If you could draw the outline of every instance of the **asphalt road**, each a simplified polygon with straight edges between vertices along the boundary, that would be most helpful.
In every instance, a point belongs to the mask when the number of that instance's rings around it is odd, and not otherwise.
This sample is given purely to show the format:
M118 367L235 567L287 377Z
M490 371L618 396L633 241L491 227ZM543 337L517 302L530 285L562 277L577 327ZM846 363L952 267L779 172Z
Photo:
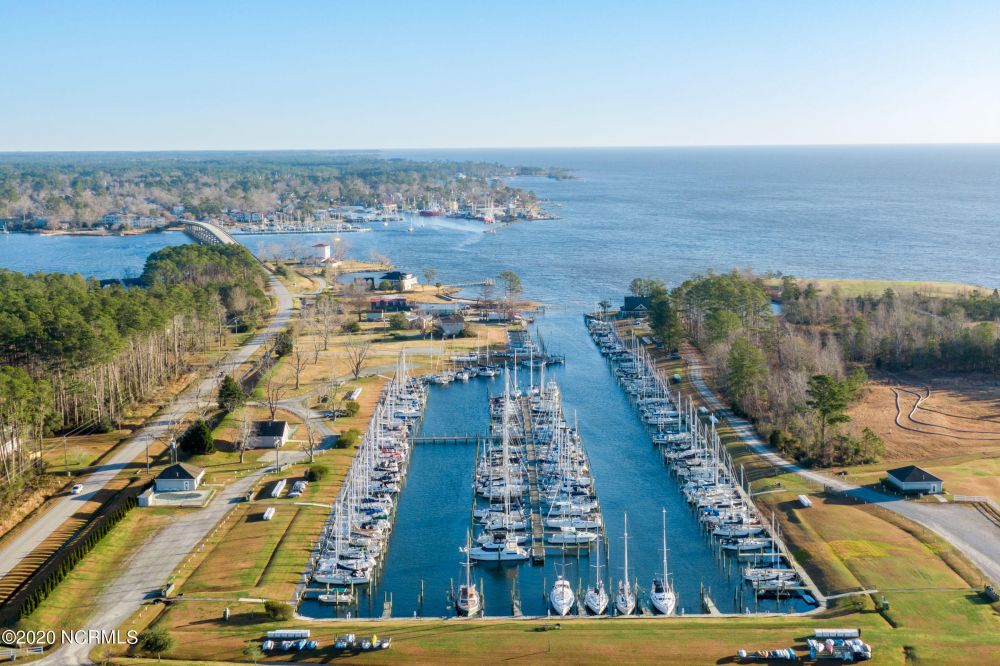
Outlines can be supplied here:
M32 552L100 490L106 486L114 477L145 452L147 445L169 437L173 426L198 407L199 402L213 402L217 392L221 372L228 372L242 364L278 332L287 327L291 314L293 302L288 290L272 276L269 287L277 302L276 314L266 328L240 348L227 355L205 378L189 387L160 412L155 419L142 427L105 463L95 468L93 472L78 481L84 485L84 492L78 495L68 495L54 502L17 535L0 546L0 579L7 574Z
M972 507L968 505L943 503L933 504L904 500L897 496L882 492L874 488L855 485L819 472L803 468L783 458L761 440L750 423L724 406L703 379L698 364L689 364L688 369L689 376L702 397L718 418L724 418L732 424L736 433L747 446L774 466L797 474L817 484L828 486L869 503L874 503L920 524L936 533L964 554L994 582L1000 581L1000 529Z
M170 577L187 556L211 531L225 515L269 469L264 468L251 473L228 486L214 497L207 506L199 510L178 512L178 519L149 538L122 567L121 574L102 591L96 607L100 609L94 617L84 621L85 626L70 629L113 629L126 620L148 600L157 596ZM287 327L291 314L293 302L288 290L273 276L270 280L271 292L277 300L277 311L271 322L263 331L232 355L228 362L236 367L280 331ZM35 663L63 666L92 663L88 655L96 644L83 643L61 647ZM183 415L195 408L198 390L177 399L187 406L177 405L178 413ZM215 374L201 382L201 395L214 397L218 381ZM307 454L297 451L282 453L282 463L293 463L305 458ZM124 452L120 457L127 461L132 459L143 449L140 445L129 458Z

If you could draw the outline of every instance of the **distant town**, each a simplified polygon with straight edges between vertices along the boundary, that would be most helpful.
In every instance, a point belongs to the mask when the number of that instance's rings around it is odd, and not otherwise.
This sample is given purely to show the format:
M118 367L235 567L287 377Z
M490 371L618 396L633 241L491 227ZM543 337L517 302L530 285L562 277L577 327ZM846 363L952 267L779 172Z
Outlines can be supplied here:
M41 156L0 160L0 232L127 233L162 229L182 220L205 220L243 232L351 231L353 225L398 221L406 214L427 217L448 217L475 220L489 225L554 218L532 192L505 184L509 177L571 178L571 174L563 169L543 169L474 162L426 162L353 155L264 153L260 154L226 154L198 160L151 156L133 161L88 161L83 169Z

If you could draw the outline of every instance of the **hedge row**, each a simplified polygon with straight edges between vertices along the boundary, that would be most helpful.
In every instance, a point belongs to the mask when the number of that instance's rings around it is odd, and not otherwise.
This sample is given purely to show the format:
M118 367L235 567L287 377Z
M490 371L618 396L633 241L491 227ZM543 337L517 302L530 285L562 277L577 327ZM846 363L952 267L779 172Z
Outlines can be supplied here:
M26 596L20 608L19 617L23 619L31 615L47 597L74 568L127 514L136 504L136 497L129 497L116 509L110 513L105 515L104 520L73 546L66 554L59 563L53 566L47 573L43 573L44 578L32 583L35 587Z

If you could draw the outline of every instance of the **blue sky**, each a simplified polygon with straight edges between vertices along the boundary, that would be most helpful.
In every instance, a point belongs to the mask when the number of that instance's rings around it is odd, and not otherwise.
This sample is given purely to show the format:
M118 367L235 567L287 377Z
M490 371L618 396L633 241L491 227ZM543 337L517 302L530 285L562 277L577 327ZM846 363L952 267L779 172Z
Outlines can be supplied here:
M845 0L637 2L504 1L198 2L0 1L0 150L66 150L367 148L1000 142L1000 3Z

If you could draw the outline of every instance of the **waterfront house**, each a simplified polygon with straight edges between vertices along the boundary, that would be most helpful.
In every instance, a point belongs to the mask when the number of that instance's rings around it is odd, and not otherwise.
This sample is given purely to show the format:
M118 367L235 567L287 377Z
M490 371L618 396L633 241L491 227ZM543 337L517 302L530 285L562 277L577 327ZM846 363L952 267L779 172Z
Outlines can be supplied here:
M412 274L399 271L391 271L381 276L378 283L387 283L390 289L400 291L408 291L413 289L417 284L417 278Z
M288 423L284 421L255 421L253 424L252 433L247 443L247 448L255 449L266 448L279 448L287 442L291 434L291 429Z
M887 471L886 482L901 492L906 493L939 493L943 491L943 480L916 466L911 465Z
M400 312L411 309L405 296L378 296L369 299L370 312Z
M465 328L465 320L460 314L455 314L439 318L437 324L440 331L443 337L453 337L462 333Z
M205 472L203 468L190 464L181 462L168 466L155 478L155 489L157 493L168 492L188 491L197 489L204 477Z
M650 302L649 297L631 296L624 296L623 304L618 317L625 318L639 318L647 316L649 310Z

